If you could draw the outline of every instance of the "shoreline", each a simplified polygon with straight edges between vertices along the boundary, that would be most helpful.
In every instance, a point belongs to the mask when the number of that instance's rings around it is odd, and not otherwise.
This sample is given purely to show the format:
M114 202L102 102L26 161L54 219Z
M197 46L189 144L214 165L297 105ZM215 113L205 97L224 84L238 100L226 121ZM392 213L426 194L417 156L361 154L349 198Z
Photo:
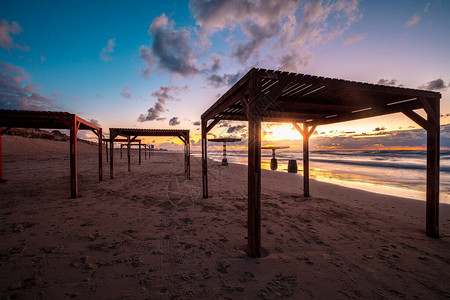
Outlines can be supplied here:
M356 171L350 172L342 170L338 171L329 167L325 164L318 164L313 160L311 160L310 167L310 179L312 179L344 187L384 194L393 196L426 202L426 178L423 179L423 183L415 184L409 184L398 182L389 182L376 177L366 178L367 176ZM278 157L278 167L277 172L287 172L287 158L282 158ZM443 189L441 184L440 203L450 204L450 193L446 193ZM262 157L261 169L270 170L270 157L266 155ZM229 164L231 157L232 163L240 164L246 166L247 162L239 161L243 157L230 155L228 156ZM221 162L221 151L216 151L207 159L211 159L216 162ZM302 177L302 160L298 161L298 175ZM190 153L195 157L201 157L201 153ZM349 166L341 165L344 168Z

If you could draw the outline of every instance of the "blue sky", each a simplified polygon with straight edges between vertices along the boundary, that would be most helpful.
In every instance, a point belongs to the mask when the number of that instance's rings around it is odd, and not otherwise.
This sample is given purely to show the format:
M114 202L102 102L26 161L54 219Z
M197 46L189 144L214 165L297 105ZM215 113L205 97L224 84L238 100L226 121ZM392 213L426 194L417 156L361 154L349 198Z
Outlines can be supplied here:
M199 139L197 122L204 111L238 79L252 67L262 67L374 83L381 83L434 90L441 93L441 124L450 124L450 36L450 1L361 1L353 0L331 1L308 1L193 0L181 1L1 1L0 9L0 108L57 110L73 112L106 128L112 127L165 128L187 128L192 130L195 142ZM349 132L362 133L380 133L374 129L389 131L418 128L402 114L320 127L316 138L344 135ZM267 142L296 139L296 133L287 125L282 126L271 124L264 127ZM244 123L225 123L211 133L216 135L245 134Z

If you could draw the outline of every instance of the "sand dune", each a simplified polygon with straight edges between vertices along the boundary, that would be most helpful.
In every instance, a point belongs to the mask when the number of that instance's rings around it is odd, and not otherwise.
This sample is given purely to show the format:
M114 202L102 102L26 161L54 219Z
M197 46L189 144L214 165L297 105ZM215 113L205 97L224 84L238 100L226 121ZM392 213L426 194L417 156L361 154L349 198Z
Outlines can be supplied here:
M331 299L354 298L397 298L442 299L450 297L450 206L441 204L441 239L428 239L424 233L425 203L345 188L315 181L311 182L311 199L301 196L301 176L264 170L262 177L262 243L265 253L263 259L248 258L241 249L246 243L246 166L230 164L227 168L210 161L210 199L202 199L200 159L192 158L192 180L185 180L182 154L159 153L138 165L137 151L133 151L133 171L127 173L126 160L116 159L116 179L109 180L109 165L105 163L105 180L99 183L97 171L97 147L79 143L79 199L70 199L68 142L3 136L4 176L8 181L0 185L1 226L0 261L0 293L2 298L85 298L108 299L122 298L143 299L193 298L272 299L283 297Z

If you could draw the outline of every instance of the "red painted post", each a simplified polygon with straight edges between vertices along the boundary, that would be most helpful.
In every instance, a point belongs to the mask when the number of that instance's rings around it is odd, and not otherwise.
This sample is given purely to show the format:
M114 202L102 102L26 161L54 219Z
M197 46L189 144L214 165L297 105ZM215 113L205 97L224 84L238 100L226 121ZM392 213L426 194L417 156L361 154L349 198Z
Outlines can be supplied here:
M71 198L77 198L78 196L77 165L77 132L78 130L76 117L75 115L71 115L70 126L70 170L71 192Z

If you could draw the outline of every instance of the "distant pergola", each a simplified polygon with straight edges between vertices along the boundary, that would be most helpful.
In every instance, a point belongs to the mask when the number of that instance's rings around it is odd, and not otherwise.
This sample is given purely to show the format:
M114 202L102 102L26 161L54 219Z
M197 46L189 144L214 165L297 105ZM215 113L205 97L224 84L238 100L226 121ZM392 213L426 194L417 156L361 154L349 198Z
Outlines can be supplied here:
M240 138L228 137L223 137L225 138L220 138L208 139L208 141L215 142L222 142L223 144L223 152L222 165L224 166L228 166L227 156L226 154L227 152L226 147L226 143L232 143L241 141L241 139Z
M4 179L2 177L1 136L7 132L10 128L35 128L58 129L70 129L70 174L71 198L78 198L77 161L77 136L78 130L91 130L98 138L98 143L99 165L98 169L99 173L99 181L103 180L102 145L102 128L95 125L77 116L77 115L66 112L40 111L1 110L0 111L0 179ZM1 130L2 126L6 129Z
M116 137L121 136L126 137L128 145L129 145L139 137L142 136L174 136L179 137L184 144L185 164L185 174L187 179L190 179L190 149L189 130L181 129L166 130L162 129L144 129L122 128L110 128L110 178L114 180L114 141L117 141ZM131 171L131 162L130 147L127 147L128 159L128 171Z
M317 126L378 116L396 113L403 113L427 131L426 229L426 235L433 237L439 237L439 144L440 93L420 90L378 85L293 73L253 68L201 115L202 133L203 198L208 198L207 145L207 134L220 120L248 121L248 253L252 256L261 256L261 122L282 122L291 123L303 135L304 196L309 197L309 139ZM424 118L415 112L418 109L423 109L428 117Z

